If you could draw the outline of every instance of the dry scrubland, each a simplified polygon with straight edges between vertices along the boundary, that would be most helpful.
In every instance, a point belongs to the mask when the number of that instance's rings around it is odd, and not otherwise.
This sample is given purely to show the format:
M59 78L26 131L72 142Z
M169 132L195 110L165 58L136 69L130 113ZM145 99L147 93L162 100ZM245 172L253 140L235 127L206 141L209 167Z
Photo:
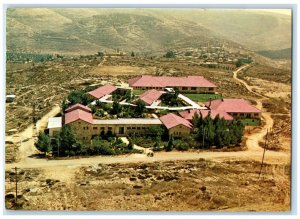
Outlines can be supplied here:
M209 211L288 211L290 207L290 183L289 166L283 165L266 165L263 170L263 175L258 180L260 162L236 161L212 162L201 159L193 161L176 161L148 163L100 165L78 169L73 178L62 180L55 178L47 178L42 170L25 169L21 171L22 181L19 186L21 191L20 200L25 210L138 210ZM8 192L13 192L14 186L14 172L6 172L6 188ZM6 199L6 208L11 207L13 199Z
M250 161L229 161L221 159L219 163L201 159L196 161L181 161L148 163L99 165L94 167L70 168L62 166L59 175L53 175L49 167L41 169L21 169L19 188L20 188L20 200L25 210L175 210L240 211L288 211L290 207L290 176L289 165L269 164L264 166L262 179L258 179L259 163ZM102 59L98 57L94 58L59 59L41 64L7 64L7 93L13 93L17 95L15 103L6 105L6 131L16 128L20 131L25 129L32 121L33 104L35 105L36 116L41 117L62 100L71 90L84 88L89 85L101 84L101 81L122 84L135 75L147 74L186 75L202 75L219 86L218 92L226 97L250 99L254 104L259 97L252 93L232 78L232 72L200 67L197 61L184 60L180 62L176 60L159 58L117 57L106 57ZM238 77L243 79L258 92L269 98L263 101L264 110L271 112L274 123L270 145L275 150L283 150L290 151L291 129L290 70L279 68L275 69L267 65L258 63L252 67L239 73ZM7 209L12 207L14 186L14 173L6 172L6 205ZM11 142L6 142L6 162L14 162L18 151L18 144Z

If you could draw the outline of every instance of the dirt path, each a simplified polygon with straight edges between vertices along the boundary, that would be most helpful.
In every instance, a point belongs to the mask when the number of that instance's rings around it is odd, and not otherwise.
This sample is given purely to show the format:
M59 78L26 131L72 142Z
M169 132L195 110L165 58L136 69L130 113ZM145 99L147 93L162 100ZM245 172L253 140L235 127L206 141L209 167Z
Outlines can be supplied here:
M256 99L257 105L256 103L256 107L262 111L261 115L263 120L264 120L265 124L261 129L259 132L254 133L247 137L246 146L247 144L248 150L249 151L264 151L262 150L264 149L259 146L259 141L261 141L267 133L267 130L270 130L273 126L274 121L273 120L270 113L263 110L262 101L268 99L268 98L254 91L253 92L253 87L248 85L246 82L241 79L240 80L237 76L239 72L251 66L248 64L246 65L241 67L235 71L233 73L233 78L240 83L243 84L248 91L260 97L261 98Z
M19 150L19 156L20 162L29 163L31 162L32 158L30 160L29 156L36 153L38 151L37 150L34 145L34 135L36 135L39 131L44 129L47 125L48 119L51 117L53 117L60 112L60 108L58 105L54 107L37 122L35 126L33 125L28 126L23 132L9 136L6 136L6 140L15 142L20 145Z

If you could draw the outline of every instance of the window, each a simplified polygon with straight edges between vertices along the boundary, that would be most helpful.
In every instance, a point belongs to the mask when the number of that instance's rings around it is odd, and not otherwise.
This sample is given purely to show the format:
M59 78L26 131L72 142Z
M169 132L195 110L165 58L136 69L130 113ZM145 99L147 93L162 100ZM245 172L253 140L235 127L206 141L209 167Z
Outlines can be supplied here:
M131 127L127 127L127 130L131 130Z
M186 87L182 87L182 90L188 90L188 88Z
M93 127L93 130L97 130L98 128L97 127Z
M132 127L132 129L136 129L136 127Z
M112 127L108 127L108 131L112 131Z
M213 88L209 88L209 91L213 91L215 89Z
M147 127L142 127L143 130L147 129L145 128Z
M237 116L237 113L233 113L233 116Z
M100 128L102 131L106 129L103 127Z
M137 130L140 130L141 128L142 127L137 127Z
M244 113L240 113L240 116L244 116Z
M197 88L196 87L192 87L191 90L196 90Z
M89 128L90 127L86 127L87 131Z

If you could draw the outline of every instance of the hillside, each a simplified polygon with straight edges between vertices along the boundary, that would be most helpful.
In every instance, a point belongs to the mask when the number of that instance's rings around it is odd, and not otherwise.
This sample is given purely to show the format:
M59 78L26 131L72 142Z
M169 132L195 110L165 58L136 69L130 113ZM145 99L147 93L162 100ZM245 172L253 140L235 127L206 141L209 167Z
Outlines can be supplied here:
M291 48L285 48L287 49L275 50L268 50L258 51L258 53L266 57L273 59L291 59L291 57L292 53Z
M254 50L277 50L291 47L291 21L289 16L266 13L256 11L224 10L182 9L95 9L91 8L77 9L37 8L7 9L7 50L50 53L94 53L101 50L110 50L121 49L127 52L133 51L159 53L175 47L195 47L210 40L226 41L234 45L239 45Z

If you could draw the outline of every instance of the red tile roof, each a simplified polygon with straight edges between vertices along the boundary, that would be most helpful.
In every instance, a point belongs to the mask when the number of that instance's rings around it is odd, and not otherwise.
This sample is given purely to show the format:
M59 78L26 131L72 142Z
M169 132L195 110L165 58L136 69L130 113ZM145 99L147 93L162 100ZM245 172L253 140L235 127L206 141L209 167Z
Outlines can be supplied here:
M215 100L211 101L211 106L209 102L206 102L205 104L206 106L213 110L224 111L228 113L260 113L261 111L257 109L257 108L253 106L247 101L243 99L218 99L220 100Z
M191 129L192 128L192 124L187 120L183 118L172 113L170 113L161 117L160 118L161 121L167 128L168 129L175 127L179 125L183 125Z
M191 110L187 110L179 113L182 117L190 121L191 121L195 113L196 113L200 116L201 113L203 118L205 118L209 113L210 111L210 116L213 120L218 114L219 116L219 117L229 121L229 120L233 120L233 117L229 115L229 114L224 111L212 110L202 110L195 109Z
M138 77L128 80L129 85L133 87L216 87L216 85L215 85L203 77L201 76L197 76L177 77L157 76L144 75L139 77Z
M71 123L78 120L81 120L92 124L93 122L93 120L92 113L88 112L85 111L80 109L77 109L66 113L65 115L65 119L64 123L67 124Z
M83 110L87 112L92 112L92 110L88 107L78 103L76 104L71 106L66 109L65 112L69 112L74 110L79 109Z
M147 104L150 105L155 101L159 99L162 94L162 93L163 92L159 91L153 89L151 90L145 91L144 93L139 96L139 99L143 101Z
M88 94L89 94L95 98L98 99L117 90L117 88L115 86L108 84L105 85L100 87L92 91L88 92Z

